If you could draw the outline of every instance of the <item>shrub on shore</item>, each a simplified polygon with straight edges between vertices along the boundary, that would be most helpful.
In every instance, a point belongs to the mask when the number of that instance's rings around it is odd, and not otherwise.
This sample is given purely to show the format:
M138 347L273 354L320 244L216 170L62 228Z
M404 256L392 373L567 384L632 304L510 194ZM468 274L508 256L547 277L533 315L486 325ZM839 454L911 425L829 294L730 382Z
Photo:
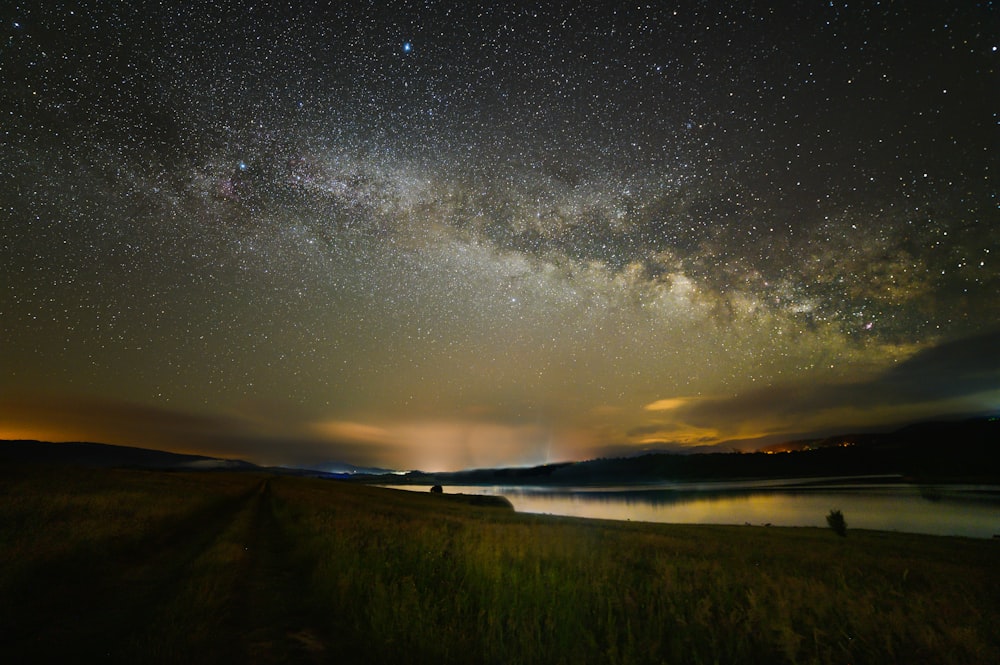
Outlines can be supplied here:
M845 538L847 534L847 524L842 512L838 509L834 509L826 516L826 520L829 527L838 535Z

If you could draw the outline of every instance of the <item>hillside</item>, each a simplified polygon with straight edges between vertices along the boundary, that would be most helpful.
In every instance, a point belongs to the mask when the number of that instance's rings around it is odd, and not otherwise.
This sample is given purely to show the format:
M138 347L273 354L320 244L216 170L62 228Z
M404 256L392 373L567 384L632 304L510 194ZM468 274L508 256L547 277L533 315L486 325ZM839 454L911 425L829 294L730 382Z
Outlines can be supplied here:
M51 465L69 465L96 468L192 469L214 469L245 470L258 468L251 463L239 460L229 460L197 455L181 454L163 451L123 446L86 442L53 443L28 440L0 441L0 462Z
M789 452L768 451L753 453L705 453L699 454L653 453L627 458L599 459L580 462L553 464L527 468L484 469L451 473L430 473L413 472L405 476L371 477L367 480L390 480L395 483L578 485L636 483L667 481L891 474L922 481L963 481L1000 482L1000 463L996 452L1000 444L1000 419L990 418L951 422L931 422L911 425L892 432L848 434L788 444Z

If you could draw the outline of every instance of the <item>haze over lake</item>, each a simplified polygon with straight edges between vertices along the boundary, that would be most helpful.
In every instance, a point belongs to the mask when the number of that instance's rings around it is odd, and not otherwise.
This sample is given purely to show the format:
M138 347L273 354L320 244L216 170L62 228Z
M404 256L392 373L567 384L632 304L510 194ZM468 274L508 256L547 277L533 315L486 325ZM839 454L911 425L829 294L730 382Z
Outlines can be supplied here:
M735 524L826 527L825 516L832 509L842 510L851 528L987 538L1000 533L1000 487L992 485L916 485L902 482L890 477L876 478L828 478L651 484L635 486L575 487L509 486L445 486L445 493L496 494L507 497L518 512L572 516L589 518L674 523ZM427 487L398 485L399 489L426 491Z

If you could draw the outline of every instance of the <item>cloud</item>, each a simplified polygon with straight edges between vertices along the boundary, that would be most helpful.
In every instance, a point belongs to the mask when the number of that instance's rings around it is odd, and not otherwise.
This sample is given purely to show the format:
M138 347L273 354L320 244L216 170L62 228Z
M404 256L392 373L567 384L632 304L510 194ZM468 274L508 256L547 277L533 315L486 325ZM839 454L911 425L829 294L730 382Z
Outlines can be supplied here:
M361 423L346 421L327 421L313 424L311 428L323 436L329 438L372 443L388 443L391 439L391 433L384 428Z
M781 434L800 436L811 432L819 434L853 428L892 425L923 418L996 410L1000 402L1000 330L977 336L944 342L920 351L886 370L866 379L825 383L782 383L744 392L734 396L696 398L665 398L645 405L644 409L654 415L652 421L628 430L628 437L634 444L675 443L686 445L704 445L712 437L720 444L726 439L772 439Z
M380 425L373 425L354 422L326 422L316 428L325 434L378 447L381 463L398 469L451 470L500 466L537 464L548 461L551 434L545 426L531 424L512 424L501 422L456 418L403 421Z
M646 405L643 408L648 411L666 411L678 409L689 404L698 398L689 397L670 398L660 399Z
M492 419L490 415L368 423L360 420L310 420L296 409L279 403L253 403L223 415L207 415L128 402L73 396L0 396L0 439L35 439L53 441L90 441L228 458L238 458L264 465L313 466L338 461L400 469L451 470L466 468L546 463L557 436L545 425L515 423Z
M874 375L852 381L779 383L733 395L662 397L631 411L616 405L599 406L573 414L566 409L550 410L549 418L532 417L527 423L522 415L530 402L487 408L477 403L431 415L360 416L323 419L281 402L251 402L214 414L115 400L74 396L0 395L0 438L34 438L53 441L86 440L243 459L262 464L309 466L333 461L405 469L437 470L544 463L556 459L577 459L614 449L645 450L753 447L753 440L768 443L840 431L893 425L938 416L992 412L1000 409L1000 330L932 345Z
M79 439L88 434L96 441L116 443L131 439L154 444L167 439L197 434L208 436L224 434L232 425L225 417L201 415L127 402L70 396L13 396L0 398L0 417L4 424L1 434L8 435L9 431L42 432L56 440Z
M947 342L927 349L902 362L887 372L878 383L877 387L886 389L885 395L908 401L927 401L968 396L978 393L1000 389L1000 329L974 337Z
M701 445L710 444L718 441L719 431L714 428L693 426L683 422L673 421L655 423L630 429L627 434L630 439L642 444L674 444L682 446Z

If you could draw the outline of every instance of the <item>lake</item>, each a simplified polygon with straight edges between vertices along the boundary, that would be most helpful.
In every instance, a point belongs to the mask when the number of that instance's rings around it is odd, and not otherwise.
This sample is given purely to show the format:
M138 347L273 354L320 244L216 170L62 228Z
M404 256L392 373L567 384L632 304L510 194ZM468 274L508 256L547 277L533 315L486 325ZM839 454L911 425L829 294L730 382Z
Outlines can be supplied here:
M855 528L988 538L1000 533L1000 486L986 485L909 484L887 476L861 477L647 484L634 486L600 487L490 486L444 486L445 493L504 495L518 512L605 519L673 523L736 524L826 527L825 516L833 509L842 510L849 529ZM397 490L428 491L428 486L389 485Z

